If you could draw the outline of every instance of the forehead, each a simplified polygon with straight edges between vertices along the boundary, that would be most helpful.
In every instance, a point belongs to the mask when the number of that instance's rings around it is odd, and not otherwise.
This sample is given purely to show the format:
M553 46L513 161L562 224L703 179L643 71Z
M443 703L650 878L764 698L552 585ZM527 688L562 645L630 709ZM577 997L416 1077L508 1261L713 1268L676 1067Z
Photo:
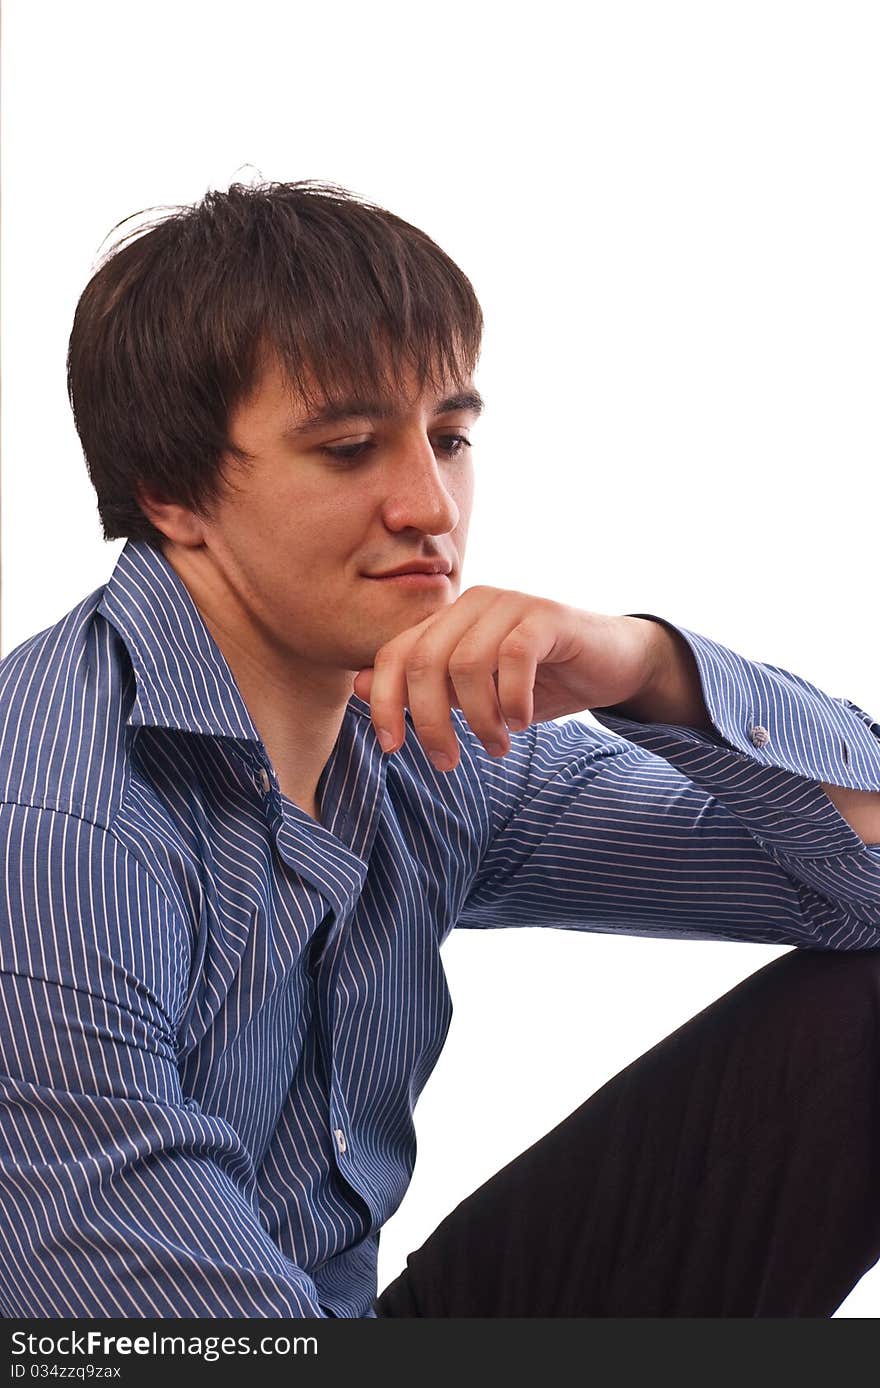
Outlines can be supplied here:
M313 371L306 360L299 359L293 368L274 348L265 348L260 357L251 400L276 401L284 400L291 412L304 420L320 413L338 418L350 413L349 405L371 404L370 413L380 417L388 417L426 402L430 405L466 391L476 396L470 365L440 362L439 358L417 367L405 358L395 357L375 345L357 365L352 361L338 363L338 373L333 365L323 364L320 373Z
M302 382L292 382L277 357L266 362L245 408L255 414L282 414L285 435L303 436L329 425L353 419L394 419L421 407L433 414L468 411L476 417L485 405L470 377L457 380L444 376L426 381L420 386L417 374L411 370L402 372L397 380L386 377L384 382L349 383L344 381L331 390L321 387L313 375L307 374Z
M355 419L386 420L402 417L419 404L419 396L388 395L381 397L351 396L325 400L317 406L304 407L300 413L290 418L287 432L292 435L303 436L332 424ZM483 409L482 398L472 385L466 384L459 388L452 387L446 392L426 389L423 393L424 403L430 414L438 415L466 411L477 417Z

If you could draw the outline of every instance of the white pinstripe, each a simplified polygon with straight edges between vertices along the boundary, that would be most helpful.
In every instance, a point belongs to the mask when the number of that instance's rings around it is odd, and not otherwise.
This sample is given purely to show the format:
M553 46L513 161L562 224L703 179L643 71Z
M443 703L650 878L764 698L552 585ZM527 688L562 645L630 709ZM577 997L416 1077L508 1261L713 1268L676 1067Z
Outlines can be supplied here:
M601 729L576 719L528 728L500 763L489 758L457 712L462 765L447 777L434 771L411 731L403 750L383 760L363 701L353 698L323 782L320 826L282 795L274 771L227 665L180 580L157 550L128 541L109 583L0 661L0 902L0 1308L6 1316L371 1316L379 1229L405 1196L416 1152L411 1110L441 1051L452 1011L439 948L452 929L530 926L850 949L880 946L880 849L864 846L816 782L880 791L880 726L850 701L832 699L790 672L748 660L679 626L697 660L715 733L600 717Z

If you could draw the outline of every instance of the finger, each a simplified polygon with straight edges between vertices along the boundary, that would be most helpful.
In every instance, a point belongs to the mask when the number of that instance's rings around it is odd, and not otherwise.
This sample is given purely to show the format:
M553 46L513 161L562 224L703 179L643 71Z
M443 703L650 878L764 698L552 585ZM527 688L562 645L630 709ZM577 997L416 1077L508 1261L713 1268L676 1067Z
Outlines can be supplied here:
M404 742L406 729L404 714L406 703L406 685L404 666L407 650L417 640L424 629L436 619L437 613L410 628L388 642L377 651L370 672L369 693L363 697L370 699L371 717L379 742L385 752L395 750Z
M450 706L457 704L490 755L503 757L509 750L508 730L500 707L494 674L498 667L498 652L502 643L522 616L523 602L531 601L517 593L501 593L476 618L453 646L448 631L438 626L426 631L409 654L407 665L408 698L416 733L437 767L449 769L443 757L454 766L458 759L458 740L450 718ZM442 685L444 672L452 682L452 701ZM522 696L518 701L519 709L523 704Z
M510 749L508 730L500 708L493 672L484 673L470 672L453 677L457 705L461 708L467 722L490 755L497 757L505 755Z
M487 614L503 604L505 594L493 589L471 589L422 631L406 653L404 660L404 675L406 682L406 698L417 737L437 769L446 771L455 768L459 759L459 745L450 715L451 709L461 702L460 693L451 678L450 658L464 636L487 621ZM489 659L485 664L489 677L493 668Z
M530 726L534 715L534 689L538 666L552 643L551 634L540 633L524 621L511 631L500 644L498 655L497 688L499 708L510 730L516 732Z
M373 679L373 674L372 667L367 667L360 670L357 674L353 683L353 692L365 702L369 703Z
M450 656L449 670L458 698L459 705L470 726L491 755L502 756L511 749L506 714L496 679L502 653L507 649L513 632L519 632L523 604L520 595L512 595L508 601L498 603L464 636ZM507 697L510 706L518 716L527 716L531 709L531 688L528 663L518 673L524 687L513 686L514 694ZM535 666L532 662L531 677L533 682ZM518 653L514 645L514 665Z
M457 696L448 674L445 655L435 656L431 648L420 644L409 653L404 670L407 693L406 698L417 736L437 771L453 770L459 759L459 746L450 715Z
M384 752L389 752L402 745L405 738L405 727L404 712L407 690L403 656L392 641L379 650L375 657L369 698L371 709L371 717L377 737Z

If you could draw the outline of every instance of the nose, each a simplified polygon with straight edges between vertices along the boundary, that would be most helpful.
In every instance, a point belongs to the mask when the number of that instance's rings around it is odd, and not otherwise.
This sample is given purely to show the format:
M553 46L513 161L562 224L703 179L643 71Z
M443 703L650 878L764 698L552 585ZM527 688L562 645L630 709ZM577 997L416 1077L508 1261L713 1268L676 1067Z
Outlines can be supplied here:
M401 449L386 479L386 494L383 506L383 515L386 526L393 531L412 529L431 534L446 534L457 528L460 517L459 508L444 479L443 472L429 440L423 436L421 440Z

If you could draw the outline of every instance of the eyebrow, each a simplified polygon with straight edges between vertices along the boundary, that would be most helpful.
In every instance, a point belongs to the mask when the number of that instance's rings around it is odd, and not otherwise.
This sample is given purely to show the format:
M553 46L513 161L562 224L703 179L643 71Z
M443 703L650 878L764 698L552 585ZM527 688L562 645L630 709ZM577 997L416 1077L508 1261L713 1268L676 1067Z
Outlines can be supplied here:
M315 413L299 423L288 426L283 432L286 437L300 437L332 424L363 418L387 419L397 416L400 412L394 402L386 400L349 399L328 402ZM449 396L437 402L434 409L435 415L458 411L469 411L479 416L486 404L477 390L467 390Z

